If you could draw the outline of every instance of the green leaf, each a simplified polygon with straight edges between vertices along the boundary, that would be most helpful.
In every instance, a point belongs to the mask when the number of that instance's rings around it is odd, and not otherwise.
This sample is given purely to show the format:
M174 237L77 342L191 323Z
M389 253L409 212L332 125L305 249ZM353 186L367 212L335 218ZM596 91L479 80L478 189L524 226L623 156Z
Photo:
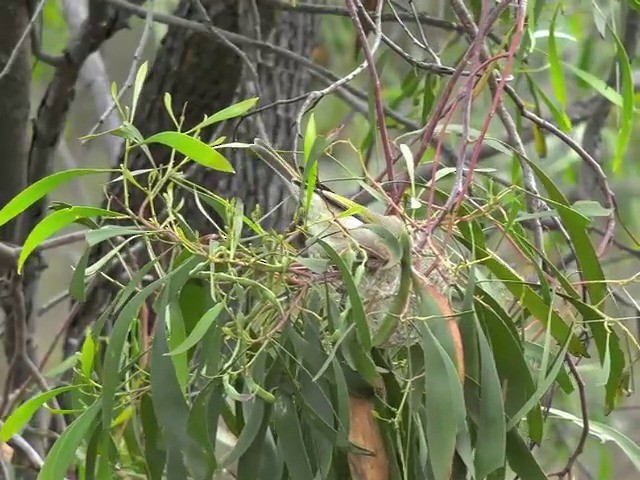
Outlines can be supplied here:
M553 202L571 239L579 266L592 304L597 308L601 307L607 296L607 289L604 273L597 254L591 242L591 238L582 220L584 217L570 208L564 195L540 167L526 158L525 159L541 182ZM585 317L585 322L590 329L595 341L601 363L608 359L614 358L606 388L607 407L612 408L616 396L624 364L624 355L620 347L617 335L614 331L606 327L604 321L597 321L593 316ZM562 344L563 340L554 335L554 338Z
M81 387L81 385L71 385L53 389L39 394L22 403L6 420L0 431L0 440L5 443L15 434L19 432L30 420L37 410L47 402L59 395L65 392L76 389Z
M589 218L598 217L607 217L611 215L612 211L611 209L604 208L599 202L595 201L584 200L580 200L575 202L571 206L572 210L573 210L584 216Z
M211 470L214 471L217 467L217 461L215 455L215 448L219 417L222 398L222 390L219 379L214 379L198 394L190 411L187 428L187 432L200 446L206 454L209 461Z
M70 280L69 292L73 299L83 304L86 299L85 278L85 274L89 258L92 253L90 249L86 249L74 268L74 270L71 281Z
M115 170L109 169L74 169L55 173L40 180L31 185L17 195L6 204L0 211L0 227L10 221L53 190L57 187L78 177L92 174L113 172Z
M163 99L164 106L169 116L173 122L176 128L180 128L180 124L177 120L173 111L172 104L172 97L170 93L169 92L165 92Z
M548 43L548 56L550 65L551 83L556 97L564 111L566 107L566 89L562 67L555 39L555 31L557 16L560 6L559 4L558 4L550 24Z
M506 453L509 464L512 470L523 480L547 480L547 476L542 469L534 457L532 453L523 439L520 435L517 430L512 430L507 433L507 448Z
M136 74L131 102L131 108L130 121L134 121L136 109L143 85L147 76L148 68L148 62L144 61L140 66Z
M477 478L486 478L487 475L505 465L506 433L507 429L506 424L502 388L489 344L479 324L477 330L481 365L480 376L480 398L476 450L474 461Z
M281 454L275 452L275 447L273 437L268 429L270 416L271 404L265 406L265 412L259 425L257 433L251 443L238 460L237 476L237 480L253 480L257 478L263 479L279 478L283 478L282 474L284 467ZM264 461L264 469L262 465Z
M557 378L559 372L563 365L567 350L568 342L566 342L558 354L554 363L549 372L537 386L535 394L528 399L518 412L514 413L512 417L507 425L507 429L511 430L513 428L518 424L522 417L528 413L531 409L536 407L536 406L542 398L549 390ZM541 372L542 375L547 372Z
M224 172L234 173L234 169L227 159L216 150L202 141L180 132L165 131L154 135L144 140L144 144L157 143L165 145L179 152L187 157L204 166L211 169Z
M465 419L465 411L462 387L458 377L457 371L449 355L438 342L429 327L429 321L422 321L417 325L421 334L425 366L425 406L428 417L426 427L426 440L429 451L429 462L435 480L450 480L451 468L456 445L456 438Z
M310 207L312 198L315 193L318 177L319 166L318 159L325 150L327 142L324 138L318 137L316 130L315 118L311 114L307 127L304 139L304 157L305 161L303 175L305 187L305 201L304 206L307 211Z
M175 348L179 345L183 343L186 338L186 330L182 313L179 304L178 299L173 298L165 308L165 320L169 330L169 333L167 341L169 349ZM187 389L187 384L189 380L189 368L187 354L184 352L171 356L178 382L184 394Z
M270 407L264 400L256 396L245 405L248 412L244 427L241 431L234 448L224 460L224 466L229 466L236 462L252 445L259 434L262 430L266 419L268 419Z
M640 445L639 445L623 433L608 425L589 419L589 434L599 439L601 443L612 442L619 447L622 451L633 464L639 472L640 470ZM570 413L553 408L549 408L549 412L551 416L560 419L569 421L583 429L584 424L583 419L577 417Z
M102 420L103 428L109 428L113 414L116 390L120 381L120 366L122 351L132 323L135 319L141 306L154 291L166 283L174 276L194 267L200 260L193 256L191 259L171 271L167 275L156 280L141 290L127 303L122 308L113 326L105 354L103 373L103 416Z
M284 458L288 473L290 478L301 479L315 479L309 458L305 448L306 443L303 437L298 413L290 398L284 395L279 395L274 407L273 415L274 429L278 439L279 452Z
M143 432L144 450L145 464L146 462L148 477L152 480L161 480L166 460L166 453L162 446L162 437L161 430L154 412L152 403L151 394L147 393L141 398L139 410L140 414L140 420Z
M473 245L475 249L477 261L487 266L504 284L514 297L519 299L522 303L540 323L551 330L552 335L558 343L563 343L569 335L571 335L570 350L574 355L586 355L585 347L571 329L551 306L546 304L544 300L506 263L502 259L477 245ZM466 238L462 237L456 237L471 250L472 245Z
M563 110L558 108L554 102L549 97L542 88L538 87L538 85L533 82L531 84L544 103L549 109L554 120L562 131L566 133L570 132L572 130L572 126L571 121L567 114Z
M622 164L623 156L627 148L631 135L633 126L634 94L634 88L633 75L629 59L624 46L614 31L610 30L613 36L616 44L616 48L620 70L623 106L622 104L622 116L620 122L620 126L617 137L616 149L612 167L613 172L617 172Z
M360 344L367 353L372 349L372 341L363 304L354 279L348 267L343 260L331 246L322 240L318 239L318 244L324 249L328 256L340 270L343 282L351 303L351 307L358 340Z
M185 353L195 346L204 336L208 332L210 327L211 327L225 307L223 302L217 304L206 312L198 322L186 339L166 355L172 356Z
M623 107L623 98L615 89L611 87L603 80L601 78L583 70L570 63L564 63L563 65L574 73L579 78L588 84L588 85L613 104L619 107Z
M317 137L317 131L316 127L315 118L313 114L311 114L308 121L307 126L304 137L304 146L303 144L304 151L304 157L306 162L309 162L311 156L311 152Z
M172 362L166 355L167 350L166 323L165 315L167 310L169 297L167 287L161 294L159 309L159 316L152 347L150 368L151 372L151 398L156 417L164 433L164 442L168 450L180 451L184 456L184 464L194 478L204 480L212 477L212 465L207 456L207 452L186 432L190 413ZM189 261L181 266L188 265Z
M83 440L88 440L88 434L98 415L102 405L101 399L98 399L84 412L62 432L61 436L56 440L52 448L48 453L43 467L40 471L37 478L39 480L58 480L66 478L68 467L74 460L77 448L79 447Z
M136 228L127 227L111 225L105 225L107 226L102 226L98 229L87 231L85 237L89 246L93 246L111 238L118 236L140 235L141 234L151 233L151 230L143 230Z
M256 97L244 100L223 109L208 117L202 122L187 132L187 133L191 133L197 130L200 130L215 123L238 117L242 115L252 108L259 99Z
M494 360L502 385L506 384L510 385L505 394L505 411L509 417L519 410L535 392L535 385L528 366L524 358L518 335L513 326L512 320L494 299L481 289L477 287L476 292L479 298L476 304L476 309L492 348ZM534 409L529 412L528 420L529 432L533 439L540 440L542 433L542 420L540 409Z
M121 214L97 207L77 206L56 211L47 216L38 223L30 233L26 239L20 253L18 261L18 271L21 272L25 262L28 257L42 242L61 229L81 219L98 216L98 217L123 218Z
M90 379L94 364L95 356L97 349L96 343L92 335L88 334L85 337L81 351L80 360L80 367L82 374L86 379Z

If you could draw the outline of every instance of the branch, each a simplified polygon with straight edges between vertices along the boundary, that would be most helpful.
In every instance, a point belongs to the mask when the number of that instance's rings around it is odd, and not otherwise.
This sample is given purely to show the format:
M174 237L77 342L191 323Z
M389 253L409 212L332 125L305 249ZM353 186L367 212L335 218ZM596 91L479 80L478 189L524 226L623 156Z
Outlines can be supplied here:
M64 129L69 109L75 94L75 86L81 69L86 59L100 47L104 41L112 36L122 25L117 16L109 16L107 6L102 0L91 0L88 15L77 34L69 42L64 51L65 62L57 68L40 104L33 128L33 140L29 154L28 169L28 180L31 185L49 174L52 167L52 161L60 136ZM30 208L22 218L21 227L21 241L43 216L46 203L44 199Z
M111 82L101 53L97 50L87 58L80 71L80 79L82 83L88 85L97 115L101 115L108 110L113 101L111 94ZM78 35L88 14L87 0L62 0L62 7L63 14L69 30L74 35ZM115 159L119 153L123 139L113 135L103 136L103 140L107 145L110 157ZM111 113L101 118L109 131L121 125L117 114Z
M576 382L579 395L583 426L578 443L574 451L569 458L564 468L560 471L551 475L559 478L563 478L570 476L572 468L577 461L579 457L583 452L590 430L589 415L585 388L585 384L571 358L567 355L565 362Z
M297 63L302 67L306 68L313 74L328 85L342 81L341 77L331 71L292 51L269 43L251 38L229 31L190 20L184 19L175 15L156 12L151 12L152 19L159 23L180 28L184 28L218 38L221 37L237 45L257 48L289 59ZM139 18L145 18L149 11L145 8L124 0L102 0ZM417 123L405 118L390 108L385 107L385 114L408 129L415 130L419 128ZM354 96L367 104L367 94L344 83L336 92L346 100L347 94ZM447 74L454 70L445 66L439 67L442 74Z
M585 127L582 142L583 147L598 163L602 164L602 132L606 124L607 119L612 108L611 102L604 97L600 97ZM640 26L640 16L636 9L621 6L621 15L624 20L624 32L622 40L623 47L630 61L632 65L637 52L638 36ZM590 196L597 187L599 180L587 166L583 165L580 174L581 195ZM615 89L619 78L619 68L618 63L615 59L612 64L607 82L608 86Z
M414 22L418 21L422 24L449 31L464 32L464 27L460 24L452 22L436 17L419 12L415 15L410 12L397 12L397 18L395 13L385 13L381 14L380 18L382 22L396 22L398 17L404 21ZM298 2L295 6L290 2L279 0L266 0L266 3L275 8L296 13L306 13L350 17L349 10L344 7L324 5L318 5L310 3Z
M366 40L366 34L362 24L358 15L358 7L362 7L361 1L356 5L356 0L347 0L347 5L351 19L356 28L358 38L364 52L366 60L366 64L370 73L373 90L375 106L375 116L377 121L377 125L386 163L386 173L391 181L394 179L394 160L387 128L385 120L384 107L382 96L380 79L375 64L372 51ZM381 36L381 27L379 21L374 25L376 36L376 45L379 44ZM377 4L376 17L379 18L382 10L383 0L378 0ZM396 191L395 184L392 184L391 196L396 199Z

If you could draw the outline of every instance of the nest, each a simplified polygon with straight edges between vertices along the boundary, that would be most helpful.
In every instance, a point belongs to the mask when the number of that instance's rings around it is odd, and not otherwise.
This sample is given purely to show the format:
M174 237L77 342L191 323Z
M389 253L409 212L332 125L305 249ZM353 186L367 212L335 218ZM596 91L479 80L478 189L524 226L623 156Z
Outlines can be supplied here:
M377 331L382 323L399 293L402 273L401 266L398 264L388 268L369 269L359 285L368 319L372 333ZM447 297L456 279L448 258L440 254L429 251L412 255L413 271L420 278L423 288L427 289L430 295L436 297L436 301L446 310L445 314L451 314ZM417 296L413 287L408 300L407 307L397 323L396 327L390 338L382 347L387 348L412 345L418 341L419 337L417 322L426 321L418 312Z

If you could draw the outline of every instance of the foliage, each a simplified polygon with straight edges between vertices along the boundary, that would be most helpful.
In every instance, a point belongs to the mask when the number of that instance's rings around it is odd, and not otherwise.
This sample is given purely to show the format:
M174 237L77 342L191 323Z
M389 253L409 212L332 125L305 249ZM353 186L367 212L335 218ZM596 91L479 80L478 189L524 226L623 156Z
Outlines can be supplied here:
M577 65L563 60L561 44L568 23L559 7L530 1L528 24L516 26L506 8L495 27L503 36L499 55L483 60L487 65L505 59L478 76L465 73L455 97L437 75L406 67L400 74L381 58L377 67L382 75L396 76L385 93L373 87L370 100L397 108L407 102L406 114L422 122L420 132L403 133L392 139L406 168L406 192L396 192L367 171L361 183L376 200L368 212L385 209L403 220L412 244L384 229L371 228L388 254L388 265L371 267L372 252L354 241L340 247L325 238L310 238L301 249L298 234L308 234L303 221L284 234L262 229L258 212L247 211L239 199L225 199L188 179L191 162L232 175L233 167L223 153L229 149L249 149L249 144L199 138L205 126L242 117L258 103L256 97L235 104L182 132L168 95L164 101L177 129L144 138L131 122L147 65L140 67L130 110L120 107L122 127L109 133L125 138L127 149L143 148L153 169L146 185L124 163L118 170L126 192L141 190L147 202L135 211L124 196L125 214L91 206L60 206L35 227L20 251L19 266L48 238L73 222L85 224L88 248L109 241L114 248L94 265L77 264L70 291L77 300L86 299L92 280L123 259L120 251L125 243L141 242L149 255L124 284L113 278L118 295L89 331L80 350L64 367L73 374L69 385L38 394L15 408L0 431L3 442L21 430L41 406L64 393L69 409L52 413L73 419L48 454L39 479L60 479L74 465L82 478L208 478L223 469L233 470L236 478L348 478L351 458L368 454L352 438L351 400L355 396L370 397L389 461L389 478L539 479L554 473L538 451L551 427L568 420L583 429L576 449L563 457L559 477L567 474L584 448L587 435L617 444L636 466L640 465L640 448L615 428L566 411L553 400L557 392L576 397L585 411L587 394L578 363L589 356L598 373L605 413L613 411L629 390L637 343L608 307L612 292L600 258L607 244L592 245L592 228L600 219L613 220L615 201L603 174L603 200L570 200L557 176L549 173L540 160L571 145L570 93L578 87L600 96L617 109L619 124L607 169L616 173L627 168L622 161L632 135L635 103L631 65L623 43L608 21L596 18L593 25L613 43L620 76L619 90L588 71L590 51L585 51ZM304 182L299 203L307 209L318 190L318 162L350 149L352 162L364 167L366 154L384 142L376 133L400 126L371 112L358 147L332 133L320 134L314 115L307 121L302 150ZM56 173L31 186L0 210L0 225L5 224L65 182L105 170L79 169ZM518 126L530 119L535 149L525 151L517 141L494 134L487 118L504 115L497 100L505 90L516 105ZM215 233L193 231L182 198L191 197ZM490 114L455 124L452 113L477 97ZM441 165L442 139L453 136L460 140L459 164ZM173 149L172 163L156 168L149 143ZM488 145L498 168L476 166L482 145ZM390 344L385 329L398 333L404 327L412 333ZM360 216L366 207L355 203L341 216ZM491 84L489 76L495 67L504 77ZM557 136L552 142L542 134L545 127ZM372 322L374 303L383 322ZM394 274L372 277L389 266ZM536 121L547 110L552 121ZM587 164L592 152L577 153ZM515 87L526 92L526 101L513 91ZM376 304L383 293L393 300ZM248 152L246 161L260 161ZM221 228L211 217L223 219Z

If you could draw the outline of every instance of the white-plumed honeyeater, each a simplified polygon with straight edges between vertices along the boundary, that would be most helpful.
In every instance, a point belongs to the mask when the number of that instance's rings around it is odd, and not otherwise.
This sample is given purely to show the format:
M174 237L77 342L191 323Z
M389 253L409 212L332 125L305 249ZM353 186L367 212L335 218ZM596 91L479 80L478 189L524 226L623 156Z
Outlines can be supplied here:
M311 253L322 255L324 249L313 245L320 238L339 254L343 251L356 245L366 250L368 259L375 258L381 260L363 278L359 285L359 289L371 328L371 346L387 346L414 344L420 336L419 323L428 319L433 328L444 323L446 339L443 346L462 373L462 360L459 333L443 292L447 289L448 282L429 274L428 278L421 274L436 256L423 252L412 255L411 236L402 218L377 214L339 195L318 183L310 194L301 173L295 166L285 160L266 142L256 138L250 148L281 177L287 187L303 208L301 217ZM436 337L442 336L436 332Z
M398 217L377 214L362 206L332 191L328 187L317 183L308 201L306 197L306 187L300 171L276 152L272 147L263 140L255 139L251 149L280 176L292 195L299 200L302 211L301 219L304 224L303 228L308 238L308 246L312 248L315 241L321 239L338 252L355 245L363 248L369 256L383 261L385 268L399 263L401 255L389 244L390 240L397 244L405 235L408 244L408 233L404 222Z

